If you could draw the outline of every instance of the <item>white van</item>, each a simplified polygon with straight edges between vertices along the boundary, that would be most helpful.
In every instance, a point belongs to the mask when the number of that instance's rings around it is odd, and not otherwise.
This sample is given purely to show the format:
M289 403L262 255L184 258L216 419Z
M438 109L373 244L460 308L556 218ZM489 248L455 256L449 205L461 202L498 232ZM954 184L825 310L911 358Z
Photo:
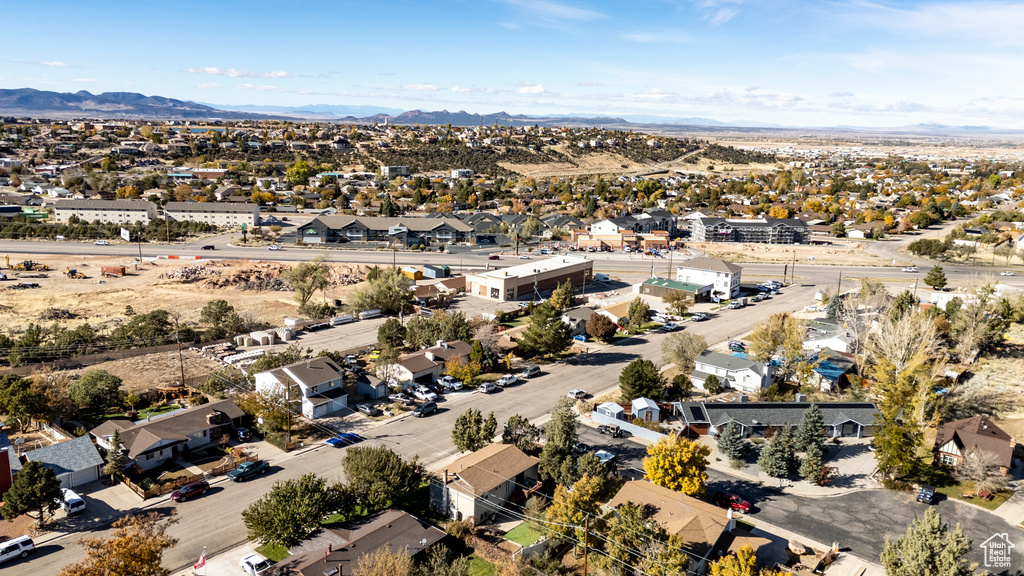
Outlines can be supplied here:
M23 536L0 543L0 562L5 562L20 556L24 558L35 549L33 540L28 536Z
M62 492L64 500L62 506L67 516L72 516L84 511L86 507L86 504L84 500L72 490L64 488Z
M602 282L609 282L610 280L609 276L605 274L601 273L595 273L593 277L595 281Z

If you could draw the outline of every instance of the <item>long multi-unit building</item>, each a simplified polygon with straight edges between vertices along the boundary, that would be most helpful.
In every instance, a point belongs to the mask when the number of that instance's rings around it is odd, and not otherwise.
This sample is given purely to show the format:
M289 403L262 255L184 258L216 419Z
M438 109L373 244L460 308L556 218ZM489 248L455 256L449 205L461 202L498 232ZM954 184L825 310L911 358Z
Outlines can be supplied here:
M795 219L781 219L769 218L747 219L705 218L697 218L692 221L692 240L700 242L737 242L779 244L807 244L810 239L810 229L805 222Z
M455 218L381 217L362 217L343 215L330 215L318 217L297 229L298 236L306 243L383 242L396 244L441 243L459 243L474 244L476 239L475 228Z
M206 202L169 202L164 207L164 212L166 216L178 221L196 221L224 227L239 227L243 225L250 227L258 226L260 222L260 210L258 204L237 202L224 203Z
M99 221L103 223L132 224L139 222L146 224L158 217L158 210L155 203L144 200L58 200L54 206L54 217L57 223L67 223L72 216L87 222Z

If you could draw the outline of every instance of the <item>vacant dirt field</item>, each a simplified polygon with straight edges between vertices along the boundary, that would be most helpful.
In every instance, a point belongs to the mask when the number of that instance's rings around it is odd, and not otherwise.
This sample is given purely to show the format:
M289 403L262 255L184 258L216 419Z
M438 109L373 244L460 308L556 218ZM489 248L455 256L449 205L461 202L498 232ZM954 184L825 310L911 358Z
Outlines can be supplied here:
M183 322L197 323L201 307L210 300L223 299L229 302L242 316L278 325L285 315L295 314L293 295L277 278L290 264L241 261L196 262L160 260L153 263L145 262L136 270L132 268L135 259L128 257L38 256L31 259L51 266L46 278L30 278L5 270L11 280L0 284L0 320L10 332L18 332L30 322L50 324L52 316L46 312L51 309L66 310L71 315L64 321L70 328L86 322L95 328L110 331L123 321L125 308L130 305L138 314L161 308L180 315ZM328 298L342 298L354 280L365 275L366 267L333 264L332 269L336 285L328 291ZM125 266L128 275L120 278L101 278L100 266ZM87 279L69 279L62 272L67 266L87 275ZM38 283L40 288L15 290L9 287L20 281Z
M822 265L865 265L878 266L888 264L876 256L867 252L864 242L837 240L831 245L777 245L755 244L713 243L687 243L687 246L701 251L709 256L735 262L772 263L793 263L795 254L796 265L812 263Z
M1012 325L1006 335L1006 340L993 355L983 358L970 368L968 379L950 393L950 419L968 417L978 413L992 415L1003 430L1018 440L1024 437L1024 385L1021 375L1024 371L1024 326Z
M572 161L529 164L498 163L501 167L533 178L544 177L601 174L617 174L649 168L646 164L637 163L615 153L596 153L577 156L573 154L564 146L557 146L553 148L567 155Z

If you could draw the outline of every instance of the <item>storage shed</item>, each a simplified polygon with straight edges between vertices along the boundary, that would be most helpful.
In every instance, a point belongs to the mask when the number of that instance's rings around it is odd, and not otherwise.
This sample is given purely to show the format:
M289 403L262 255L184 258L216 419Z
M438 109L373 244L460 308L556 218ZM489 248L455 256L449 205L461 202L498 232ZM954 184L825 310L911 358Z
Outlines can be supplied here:
M612 402L606 402L596 407L596 411L600 414L620 420L624 420L624 409L619 404Z

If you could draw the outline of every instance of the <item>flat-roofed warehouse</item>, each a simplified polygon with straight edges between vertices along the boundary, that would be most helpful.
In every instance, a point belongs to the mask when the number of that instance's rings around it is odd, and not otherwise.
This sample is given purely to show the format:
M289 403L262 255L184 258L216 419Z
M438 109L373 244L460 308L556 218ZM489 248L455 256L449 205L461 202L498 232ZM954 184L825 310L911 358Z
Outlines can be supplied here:
M530 298L535 290L541 293L551 291L561 283L570 280L575 287L581 287L587 282L592 281L593 271L593 261L584 258L572 256L561 256L544 260L531 261L518 265L466 276L467 293L476 296L501 301L514 300L520 298Z

